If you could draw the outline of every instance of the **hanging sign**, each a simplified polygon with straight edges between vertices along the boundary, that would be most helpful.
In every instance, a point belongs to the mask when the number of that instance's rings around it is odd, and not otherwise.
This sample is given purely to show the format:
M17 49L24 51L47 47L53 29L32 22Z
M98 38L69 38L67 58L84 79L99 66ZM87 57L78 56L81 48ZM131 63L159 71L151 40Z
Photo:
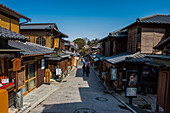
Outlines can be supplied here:
M17 71L21 70L21 59L17 58L16 58L12 60L13 62L13 71Z
M54 41L54 48L59 48L59 38L55 38Z

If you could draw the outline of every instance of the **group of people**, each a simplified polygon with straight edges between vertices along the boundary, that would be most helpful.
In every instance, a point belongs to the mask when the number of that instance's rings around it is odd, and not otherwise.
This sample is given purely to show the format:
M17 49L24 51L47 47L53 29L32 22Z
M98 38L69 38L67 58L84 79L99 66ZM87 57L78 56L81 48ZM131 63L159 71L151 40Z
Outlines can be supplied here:
M83 68L82 66L83 70L83 76L85 76L85 73L87 77L89 77L90 71L90 63L87 58L84 62L83 60Z

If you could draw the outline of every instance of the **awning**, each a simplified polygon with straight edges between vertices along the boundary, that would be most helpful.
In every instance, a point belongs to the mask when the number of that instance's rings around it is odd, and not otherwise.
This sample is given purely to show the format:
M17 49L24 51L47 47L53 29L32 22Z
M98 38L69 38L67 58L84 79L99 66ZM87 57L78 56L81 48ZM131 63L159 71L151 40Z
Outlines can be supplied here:
M95 58L94 60L95 62L99 60L99 58Z
M146 65L154 67L159 68L165 67L165 65L157 64L149 62L144 64L146 64Z
M59 61L63 58L57 57L53 57L51 58L47 58L47 60L51 60L54 61L52 60Z
M126 57L129 57L133 54L126 53L123 53L109 57L103 57L103 61L104 60L112 64L115 64L120 63L124 61Z

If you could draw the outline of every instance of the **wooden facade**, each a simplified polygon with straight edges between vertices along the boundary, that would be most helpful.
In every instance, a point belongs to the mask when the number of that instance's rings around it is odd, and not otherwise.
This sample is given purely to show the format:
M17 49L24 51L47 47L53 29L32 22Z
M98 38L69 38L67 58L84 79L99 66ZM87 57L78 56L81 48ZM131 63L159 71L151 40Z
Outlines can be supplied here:
M19 62L20 64L20 60L18 63L17 62L15 66L17 66L15 72L10 72L13 71L11 60L17 57L19 52L22 50L15 48L9 48L8 43L8 41L9 39L14 40L24 40L27 38L25 37L20 35L19 32L19 23L21 18L25 19L27 22L32 20L23 15L7 7L2 4L0 4L0 27L2 35L3 33L7 36L1 35L0 48L1 46L0 55L0 76L1 80L0 83L4 85L0 89L6 89L8 92L8 107L12 106L14 103L15 96L14 92L18 93L17 92L18 88L22 88L22 87L24 84L22 80L21 82L19 78L24 79L24 75L23 66L18 65ZM2 83L2 79L6 79L10 81L6 82L10 84L6 85L3 83ZM0 109L2 109L2 106L0 106ZM20 87L15 87L18 86ZM21 67L21 71L20 69Z
M25 36L28 37L30 42L42 45L43 46L45 46L51 48L61 49L63 46L62 41L61 41L63 37L66 38L67 38L69 37L65 34L59 31L56 24L54 23L39 23L35 24L31 23L33 24L22 24L20 27L20 33Z
M152 48L155 46L160 42L165 39L165 35L167 35L166 33L168 25L167 26L163 26L162 24L162 26L158 24L153 25L143 24L137 24L132 26L131 26L127 28L128 30L128 39L127 44L128 42L127 51L127 52L131 53L135 53L139 51L142 53L148 53L161 54L161 52L160 51L156 51Z
M37 41L39 37L43 37L45 40L45 45L44 46L51 48L53 48L53 44L54 40L53 37L53 33L50 37L47 33L51 31L49 30L50 31L46 30L40 30L42 31L38 30L40 31L33 30L25 31L21 30L21 34L29 38L29 41L33 43L37 43L35 42Z
M163 108L164 109L164 113L169 113L170 111L169 105L170 103L170 53L169 55L170 51L170 45L169 47L170 41L170 37L167 38L159 43L159 44L154 47L154 49L160 50L162 51L162 55L153 55L147 56L153 59L152 60L150 63L145 63L151 67L157 67L159 70L158 74L159 73L157 94L156 109L155 111L158 112L159 108L159 106Z
M19 33L19 19L14 17L9 16L6 14L0 14L0 26L9 30L13 31L17 33Z
M35 57L25 57L21 59L23 59L21 65L22 63L21 68L22 69L18 71L18 88L19 92L21 89L22 94L24 95L31 91L37 87L41 86L44 82L44 77L45 67L42 67L42 59L44 59L44 57L42 56L37 56ZM11 59L8 60L9 67L8 72L9 78L11 82L15 79L15 72L13 70L13 65L11 65L12 63Z
M107 37L109 38L105 40L100 43L101 49L101 55L104 56L108 57L111 56L122 53L127 51L127 37L115 37L117 38L111 37Z
M71 63L69 59L68 58L67 56L66 58L65 58L58 60L48 60L47 58L47 63L48 67L52 73L53 78L56 79L56 70L57 68L61 69L62 73L62 78L65 78L67 75L69 70L68 66L69 68L69 63Z

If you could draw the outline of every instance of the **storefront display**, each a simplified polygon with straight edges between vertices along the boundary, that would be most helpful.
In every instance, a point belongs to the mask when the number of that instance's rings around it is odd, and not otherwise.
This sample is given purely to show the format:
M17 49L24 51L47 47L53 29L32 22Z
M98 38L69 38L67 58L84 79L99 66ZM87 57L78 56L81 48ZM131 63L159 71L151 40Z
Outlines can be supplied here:
M110 75L110 80L116 80L117 78L117 69L115 68L116 69L111 68L110 72L111 70Z

